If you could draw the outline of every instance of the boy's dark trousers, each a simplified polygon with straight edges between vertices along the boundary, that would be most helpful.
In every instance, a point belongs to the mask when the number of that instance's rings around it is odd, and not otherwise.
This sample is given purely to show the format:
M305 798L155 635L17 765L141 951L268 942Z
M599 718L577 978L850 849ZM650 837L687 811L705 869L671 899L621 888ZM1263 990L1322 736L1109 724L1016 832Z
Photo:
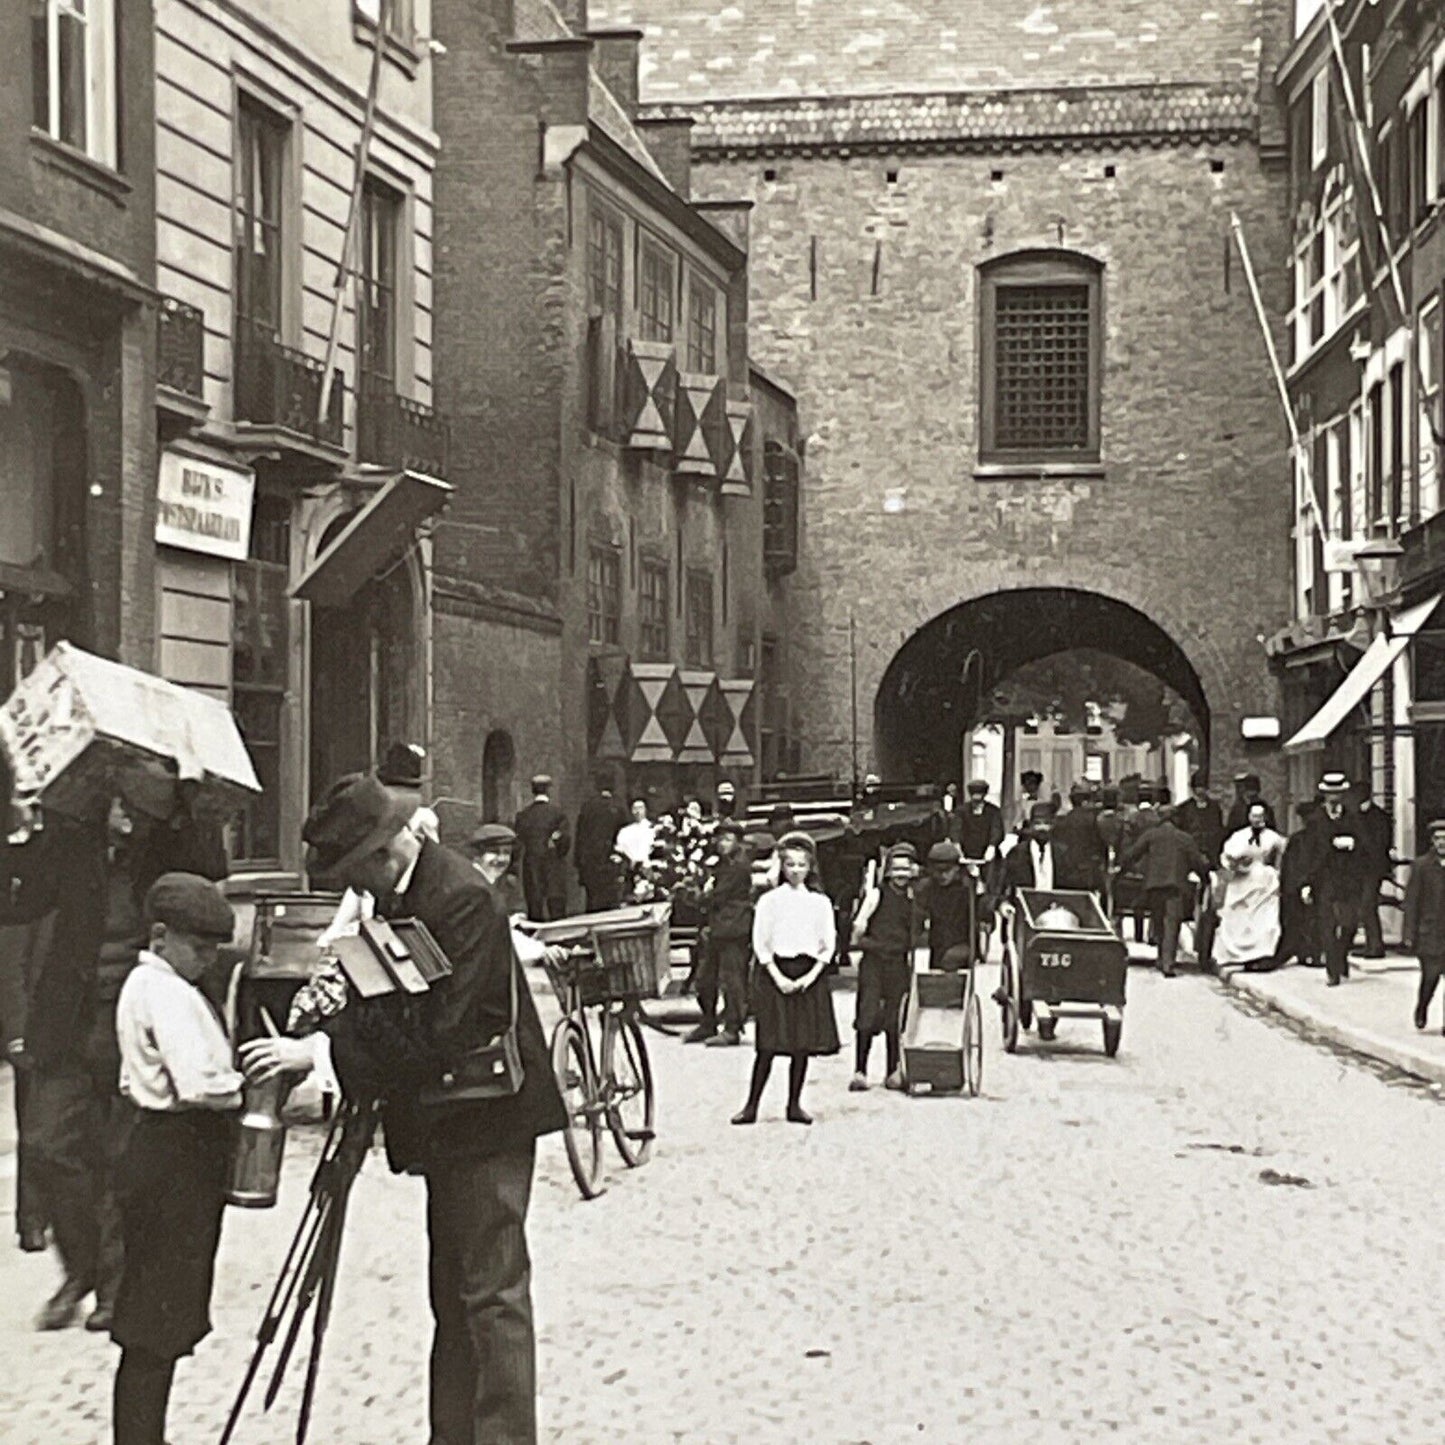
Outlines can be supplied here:
M866 953L860 961L856 1021L856 1071L865 1074L872 1040L880 1031L886 1037L887 1068L890 1075L898 1069L901 1056L901 1005L911 983L911 961L908 954L888 954Z
M696 980L696 988L702 1019L702 1027L710 1033L716 1029L719 992L723 1003L723 1030L731 1034L739 1034L746 1022L749 942L743 939L718 939L710 937L703 953Z
M1421 952L1419 960L1421 969L1421 975L1416 1010L1416 1025L1421 1028L1425 1027L1427 1013L1441 978L1445 973L1445 952L1425 953Z
M1360 921L1364 932L1364 951L1366 956L1378 956L1384 953L1384 945L1379 910L1380 878L1372 877L1361 883L1359 906Z
M1175 967L1180 929L1184 914L1184 892L1178 885L1148 889L1146 896L1158 946L1158 962L1162 971L1171 972Z

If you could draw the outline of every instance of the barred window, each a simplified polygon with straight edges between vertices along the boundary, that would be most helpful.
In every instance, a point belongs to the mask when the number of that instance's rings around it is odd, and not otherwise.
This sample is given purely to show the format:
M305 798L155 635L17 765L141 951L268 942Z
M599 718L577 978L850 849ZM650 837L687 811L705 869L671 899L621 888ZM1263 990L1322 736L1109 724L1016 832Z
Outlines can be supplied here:
M641 564L639 583L639 621L640 629L639 646L640 660L647 662L664 662L668 660L670 640L669 635L669 570L666 562L653 559L644 559Z
M620 555L616 548L595 545L589 553L587 581L587 616L589 640L595 643L617 645L620 640L621 584Z
M1032 256L1007 258L984 269L981 287L981 458L986 461L1029 462L1096 460L1099 454L1099 379L1101 355L1100 272L1095 264L1080 256Z
M674 327L674 267L672 257L654 244L645 242L642 247L640 296L641 338L648 341L672 342Z

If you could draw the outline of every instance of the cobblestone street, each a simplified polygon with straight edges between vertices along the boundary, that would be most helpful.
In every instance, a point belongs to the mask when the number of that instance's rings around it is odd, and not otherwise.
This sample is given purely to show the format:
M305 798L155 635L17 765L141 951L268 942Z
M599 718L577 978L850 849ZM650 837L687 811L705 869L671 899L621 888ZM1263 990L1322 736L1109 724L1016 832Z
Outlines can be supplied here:
M544 1438L560 1441L979 1441L1128 1439L1151 1442L1375 1440L1437 1442L1445 1426L1433 1389L1445 1265L1435 1239L1445 1168L1434 1141L1440 1106L1236 1008L1213 981L1188 976L1167 983L1136 968L1120 1059L1105 1061L1095 1025L1063 1024L1058 1045L1003 1055L990 1007L984 1098L933 1100L845 1092L850 1059L828 1060L808 1087L815 1128L785 1125L779 1077L755 1129L729 1128L751 1052L695 1049L652 1035L663 1110L655 1159L638 1173L615 1169L602 1199L581 1203L557 1139L544 1146L532 1216ZM428 1339L421 1186L391 1177L374 1157L358 1185L312 1439L323 1445L424 1441L424 1363ZM6 1445L90 1445L104 1438L114 1347L81 1331L37 1336L27 1324L51 1283L53 1265L6 1249L0 1259L0 1413ZM215 1440L296 1218L316 1139L293 1138L284 1203L271 1214L228 1213L220 1264L215 1334L180 1372L169 1431L174 1445ZM302 1369L293 1367L274 1422L252 1413L239 1438L248 1445L288 1438ZM838 994L839 1018L851 1022L851 995Z

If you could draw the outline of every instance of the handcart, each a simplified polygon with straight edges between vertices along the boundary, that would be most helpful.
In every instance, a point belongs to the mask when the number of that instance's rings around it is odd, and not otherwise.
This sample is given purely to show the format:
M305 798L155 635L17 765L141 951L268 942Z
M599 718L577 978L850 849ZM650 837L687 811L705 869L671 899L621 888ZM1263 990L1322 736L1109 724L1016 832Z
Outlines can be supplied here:
M935 970L923 967L931 954L929 948L916 948L910 989L903 1002L901 1018L901 1064L905 1091L911 1095L925 1090L931 1094L965 1093L976 1098L981 1090L983 1058L983 1031L981 1005L977 991L975 965L982 956L978 919L978 895L975 877L970 875L970 947L961 946L945 955L944 967ZM948 967L956 951L961 967Z
M661 997L671 977L670 942L671 903L627 907L527 926L540 942L568 949L564 958L544 965L563 1011L551 1039L551 1062L567 1115L564 1142L576 1183L585 1200L602 1193L602 1131L605 1126L629 1169L647 1162L655 1136L655 1090L650 1058L639 1023L641 999Z
M1021 1031L1037 1021L1040 1040L1053 1041L1060 1018L1098 1019L1102 1022L1105 1054L1115 1057L1121 1042L1128 956L1126 947L1104 913L1097 894L1086 891L1019 889L1010 908L1003 939L1002 979L997 997L1002 1009L1003 1043L1008 1052L1016 1051Z

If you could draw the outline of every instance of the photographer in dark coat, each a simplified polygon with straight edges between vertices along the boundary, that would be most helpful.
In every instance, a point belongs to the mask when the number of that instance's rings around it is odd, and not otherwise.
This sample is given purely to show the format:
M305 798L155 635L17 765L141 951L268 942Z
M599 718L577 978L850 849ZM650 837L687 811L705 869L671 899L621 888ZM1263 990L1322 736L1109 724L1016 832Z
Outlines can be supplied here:
M532 995L515 962L509 925L482 876L462 855L418 837L408 826L413 808L370 776L351 775L338 781L313 810L304 831L312 880L372 892L382 918L415 918L427 926L454 970L425 996L418 1030L395 1027L382 999L369 1004L351 998L325 1024L329 1048L313 1039L257 1039L242 1047L242 1062L251 1078L326 1066L328 1053L348 1099L380 1098L387 1152L393 1171L422 1174L426 1178L431 1301L435 1324L430 1383L431 1445L485 1445L536 1440L535 1348L526 1229L538 1136L563 1128L565 1117ZM518 1092L500 1097L441 1103L423 1102L423 1094L474 1050L511 1026L514 982L517 1033L524 1076Z

